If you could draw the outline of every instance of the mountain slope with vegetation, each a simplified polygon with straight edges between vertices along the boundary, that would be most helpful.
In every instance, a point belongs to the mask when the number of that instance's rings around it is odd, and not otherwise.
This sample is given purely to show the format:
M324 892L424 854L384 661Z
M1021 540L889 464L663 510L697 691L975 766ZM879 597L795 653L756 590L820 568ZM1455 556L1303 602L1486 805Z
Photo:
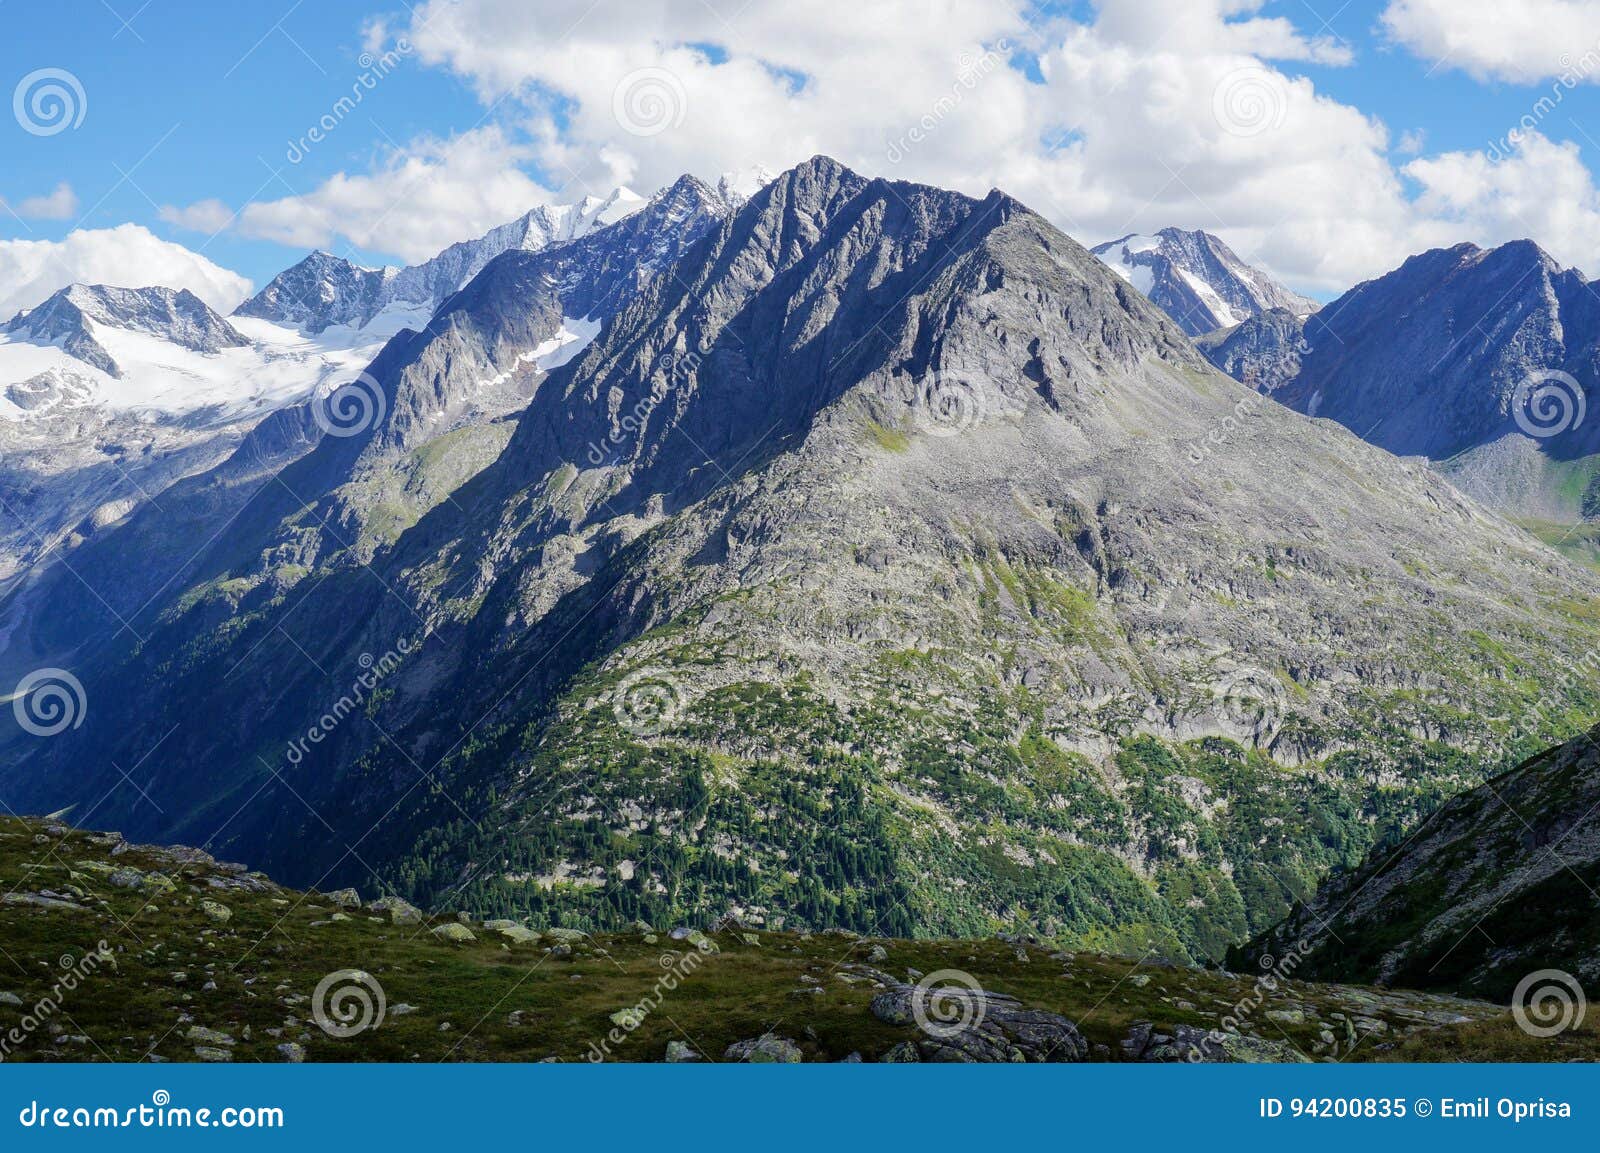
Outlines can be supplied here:
M1327 980L1351 980L1450 990L1507 1000L1522 980L1538 970L1560 969L1591 989L1600 981L1600 825L1600 729L1533 757L1517 767L1447 801L1395 846L1385 846L1358 868L1331 880L1285 922L1236 957L1241 965L1262 954L1275 955L1300 940L1307 958L1300 971Z
M778 178L641 277L650 210L547 252L497 257L420 333L395 342L373 365L384 417L357 437L325 438L266 485L272 501L238 517L122 626L65 584L33 607L26 643L69 656L92 703L80 728L7 742L7 794L40 811L80 803L135 835L198 841L302 886L358 882L370 866L408 898L603 931L642 919L930 937L1026 932L1069 946L1208 960L1276 923L1317 881L1595 708L1597 679L1579 660L1592 640L1600 581L1486 512L1426 470L1257 397L1210 367L1171 320L1097 259L1014 200L866 179L820 156ZM608 309L592 344L546 374L515 371L563 317L588 315L591 302ZM489 373L523 402L489 423L467 420ZM90 581L130 554L109 539ZM130 764L159 811L114 773Z

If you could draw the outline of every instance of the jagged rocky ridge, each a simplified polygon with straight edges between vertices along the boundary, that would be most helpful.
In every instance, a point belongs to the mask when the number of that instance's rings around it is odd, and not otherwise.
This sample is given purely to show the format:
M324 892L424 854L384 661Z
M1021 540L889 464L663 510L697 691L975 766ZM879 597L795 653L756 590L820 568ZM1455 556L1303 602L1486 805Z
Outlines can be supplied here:
M34 309L23 311L6 324L4 331L40 343L54 343L73 356L117 379L123 372L107 350L95 338L96 324L149 334L194 352L216 353L227 347L244 347L249 341L190 291L157 287L128 289L101 285L74 284L58 291Z
M540 206L476 239L455 243L425 262L401 268L367 268L323 251L314 252L273 279L260 293L240 305L236 313L291 324L314 334L336 325L363 327L384 310L421 312L426 318L498 255L513 250L533 252L577 239L626 217L647 202L630 190L621 187L605 198L590 196L575 204Z
M58 806L114 782L63 767L142 762L165 817L112 789L104 819L218 845L299 881L355 876L368 862L417 901L468 891L477 907L591 924L733 911L755 923L961 934L1026 924L1061 939L1207 958L1271 924L1321 875L1479 776L1514 740L1502 718L1552 690L1551 730L1595 701L1592 677L1549 688L1542 671L1586 645L1597 581L1469 502L1425 469L1262 401L1209 367L1178 329L1128 284L1019 203L866 180L821 157L786 174L642 278L630 248L561 306L616 300L598 337L571 362L528 380L526 409L493 425L441 423L490 367L504 372L549 332L548 276L575 246L494 260L423 333L397 340L373 366L389 416L364 437L329 439L273 476L272 500L238 518L144 610L128 605L138 642L94 620L95 607L45 600L22 651L71 654L94 706L82 728L18 750L3 783L33 807ZM173 530L155 513L120 530L139 542ZM320 741L301 740L332 709L341 718ZM384 676L341 706L371 667Z

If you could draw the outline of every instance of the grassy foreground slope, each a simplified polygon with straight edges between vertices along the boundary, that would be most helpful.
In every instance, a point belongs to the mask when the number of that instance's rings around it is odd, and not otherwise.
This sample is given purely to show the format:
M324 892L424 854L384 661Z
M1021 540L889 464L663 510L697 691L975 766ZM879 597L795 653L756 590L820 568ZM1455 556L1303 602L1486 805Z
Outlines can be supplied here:
M884 996L947 969L993 997L991 1018L1008 1006L1062 1016L1086 1060L1185 1060L1184 1038L1215 1037L1211 1058L1268 1060L1561 1059L1600 1056L1600 1036L1591 1028L1540 1041L1520 1033L1501 1006L1436 995L1299 982L1273 973L1239 975L1169 966L1129 957L1063 952L1020 940L870 940L846 933L755 933L734 926L706 933L648 929L606 935L421 913L394 899L354 903L353 893L299 893L194 849L128 845L116 834L79 831L54 821L3 818L0 825L0 1051L6 1060L473 1061L740 1059L739 1043L771 1038L756 1054L820 1061L949 1058L915 1022L882 1010Z

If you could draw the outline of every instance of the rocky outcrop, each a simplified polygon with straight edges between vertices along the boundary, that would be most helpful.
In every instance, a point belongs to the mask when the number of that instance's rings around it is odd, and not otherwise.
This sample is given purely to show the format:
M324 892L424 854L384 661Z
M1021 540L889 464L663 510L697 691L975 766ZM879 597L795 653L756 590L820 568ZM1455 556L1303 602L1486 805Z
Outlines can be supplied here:
M870 1011L879 1020L892 1025L916 1026L921 1034L898 1049L892 1060L995 1063L1011 1062L1064 1063L1084 1061L1090 1049L1074 1023L1058 1014L1025 1007L1014 997L956 984L931 987L896 984L873 997Z
M1600 803L1600 730L1593 730L1449 800L1394 845L1381 848L1358 868L1330 879L1284 923L1235 954L1233 961L1242 969L1292 950L1305 956L1296 973L1309 978L1451 990L1508 1001L1528 975L1553 971L1580 988L1600 981L1600 923L1593 914L1593 891L1600 887L1600 830L1592 818Z

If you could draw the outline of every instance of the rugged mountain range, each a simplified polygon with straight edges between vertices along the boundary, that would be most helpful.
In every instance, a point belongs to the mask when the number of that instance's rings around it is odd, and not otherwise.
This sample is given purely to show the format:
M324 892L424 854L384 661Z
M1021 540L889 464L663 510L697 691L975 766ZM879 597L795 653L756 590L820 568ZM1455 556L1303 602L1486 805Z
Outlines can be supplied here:
M239 306L236 314L271 320L318 334L331 326L365 327L386 310L415 316L418 328L452 294L461 288L494 257L514 249L532 252L580 238L637 211L646 201L627 188L618 188L605 198L590 196L575 204L542 206L473 240L456 243L421 264L398 268L366 268L319 250L277 276L262 291Z
M639 212L570 244L496 257L425 326L397 336L370 365L369 415L334 433L304 405L275 413L223 467L181 483L74 559L75 578L57 572L8 617L7 668L68 668L84 687L83 723L48 738L13 732L0 773L10 803L215 846L295 882L377 878L421 901L469 891L473 906L586 925L735 914L753 923L967 933L1023 924L1074 941L1207 958L1275 922L1331 865L1355 863L1368 847L1595 701L1595 678L1545 679L1589 646L1600 582L1464 498L1425 469L1259 398L1210 367L1174 323L1093 256L1002 192L982 199L862 177L817 157L724 214L716 192L687 177ZM529 362L575 317L599 321L592 342L544 373ZM1512 731L1537 700L1545 703L1539 734Z
M1220 239L1206 232L1166 228L1153 235L1132 234L1097 246L1092 251L1117 273L1136 287L1160 307L1190 336L1199 336L1279 308L1301 318L1317 310L1318 304L1285 288L1263 272L1246 264Z
M1282 925L1236 957L1237 964L1295 947L1305 959L1296 976L1472 991L1504 1002L1530 973L1557 968L1590 988L1600 977L1600 922L1593 913L1600 884L1600 835L1594 817L1600 806L1600 729L1578 737L1446 802L1397 845L1386 845L1360 866L1331 880Z
M1277 313L1257 316L1202 343L1213 362L1301 412L1338 421L1364 438L1396 454L1425 456L1465 492L1536 527L1553 526L1558 539L1600 510L1596 455L1600 450L1600 415L1589 410L1600 375L1600 290L1576 270L1563 268L1530 241L1519 241L1486 251L1468 243L1415 256L1393 272L1358 286L1302 323Z
M252 319L225 320L187 291L72 285L12 320L0 332L0 512L0 589L12 590L38 560L68 550L123 518L180 478L210 468L225 458L264 415L362 369L388 334L376 331L310 340L290 330Z
M117 379L124 373L106 349L94 338L97 325L151 335L191 352L218 353L225 348L245 346L250 342L190 291L155 287L132 289L74 284L57 292L36 308L20 313L4 326L5 332L35 343L58 345L63 351Z
M73 285L0 327L0 498L7 512L0 530L0 589L15 585L38 559L75 547L179 480L220 463L264 415L353 381L389 338L407 327L421 329L444 301L495 256L510 249L533 252L571 242L637 212L646 202L623 189L569 206L541 207L475 240L451 246L429 262L403 269L368 270L326 253L315 253L288 269L226 321L186 291ZM639 276L652 261L667 259L714 216L728 212L766 175L759 173L662 202L677 222L654 216L647 248L628 249L618 258ZM566 328L557 323L528 358L546 369L573 354L594 331L580 312ZM309 407L288 423L305 424Z

